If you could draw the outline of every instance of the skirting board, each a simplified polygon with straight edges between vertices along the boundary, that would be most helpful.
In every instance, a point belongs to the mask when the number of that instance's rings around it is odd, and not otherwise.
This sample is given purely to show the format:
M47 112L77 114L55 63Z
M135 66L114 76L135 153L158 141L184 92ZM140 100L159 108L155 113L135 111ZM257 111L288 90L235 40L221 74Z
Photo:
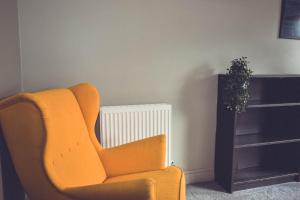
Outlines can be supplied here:
M213 170L209 169L198 169L196 170L191 170L185 171L186 181L187 184L202 182L205 182L214 180L214 174Z

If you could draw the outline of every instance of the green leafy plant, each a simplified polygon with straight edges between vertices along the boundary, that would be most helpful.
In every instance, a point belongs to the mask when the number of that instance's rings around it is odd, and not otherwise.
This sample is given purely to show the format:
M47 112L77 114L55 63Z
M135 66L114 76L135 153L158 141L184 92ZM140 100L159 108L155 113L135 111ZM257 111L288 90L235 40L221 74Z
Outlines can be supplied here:
M225 83L224 92L225 102L227 109L236 111L236 112L240 113L245 111L249 97L250 97L249 91L250 79L252 75L253 71L248 67L249 62L246 57L236 59L232 60L231 65L227 70L226 74L225 75Z

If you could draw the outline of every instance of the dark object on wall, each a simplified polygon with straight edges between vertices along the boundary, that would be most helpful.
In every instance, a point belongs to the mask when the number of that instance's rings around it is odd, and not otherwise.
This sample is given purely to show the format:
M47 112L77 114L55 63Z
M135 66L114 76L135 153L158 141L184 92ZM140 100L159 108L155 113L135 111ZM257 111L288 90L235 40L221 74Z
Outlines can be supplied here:
M299 39L300 41L300 0L282 0L282 5L280 29L280 33L279 36L280 38L291 39Z
M254 75L250 80L250 98L245 112L239 113L235 111L228 110L223 100L223 91L225 75L219 75L218 80L218 97L217 120L216 146L215 157L215 180L229 192L255 187L293 181L299 181L300 164L300 75Z

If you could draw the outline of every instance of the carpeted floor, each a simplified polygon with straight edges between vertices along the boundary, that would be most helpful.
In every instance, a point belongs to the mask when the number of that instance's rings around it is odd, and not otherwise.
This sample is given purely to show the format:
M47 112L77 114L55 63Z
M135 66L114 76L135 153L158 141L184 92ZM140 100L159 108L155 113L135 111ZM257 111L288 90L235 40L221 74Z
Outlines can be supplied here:
M219 186L215 183L212 182L210 183L193 184L187 186L187 200L300 200L300 183L294 182L257 188L239 191L235 192L232 194L227 193Z

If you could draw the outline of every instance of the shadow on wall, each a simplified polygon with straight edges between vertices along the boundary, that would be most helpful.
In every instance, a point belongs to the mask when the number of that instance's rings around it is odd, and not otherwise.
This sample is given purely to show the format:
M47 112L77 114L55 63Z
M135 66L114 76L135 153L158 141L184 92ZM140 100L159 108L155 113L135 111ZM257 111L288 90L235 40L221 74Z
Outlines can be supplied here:
M185 166L190 170L212 170L213 166L214 158L215 134L217 94L217 76L209 65L203 65L203 66L196 68L188 77L182 89L180 105L180 108L184 115L187 123L185 132L186 136L186 143L184 144L185 148L183 153L188 156L185 159Z

